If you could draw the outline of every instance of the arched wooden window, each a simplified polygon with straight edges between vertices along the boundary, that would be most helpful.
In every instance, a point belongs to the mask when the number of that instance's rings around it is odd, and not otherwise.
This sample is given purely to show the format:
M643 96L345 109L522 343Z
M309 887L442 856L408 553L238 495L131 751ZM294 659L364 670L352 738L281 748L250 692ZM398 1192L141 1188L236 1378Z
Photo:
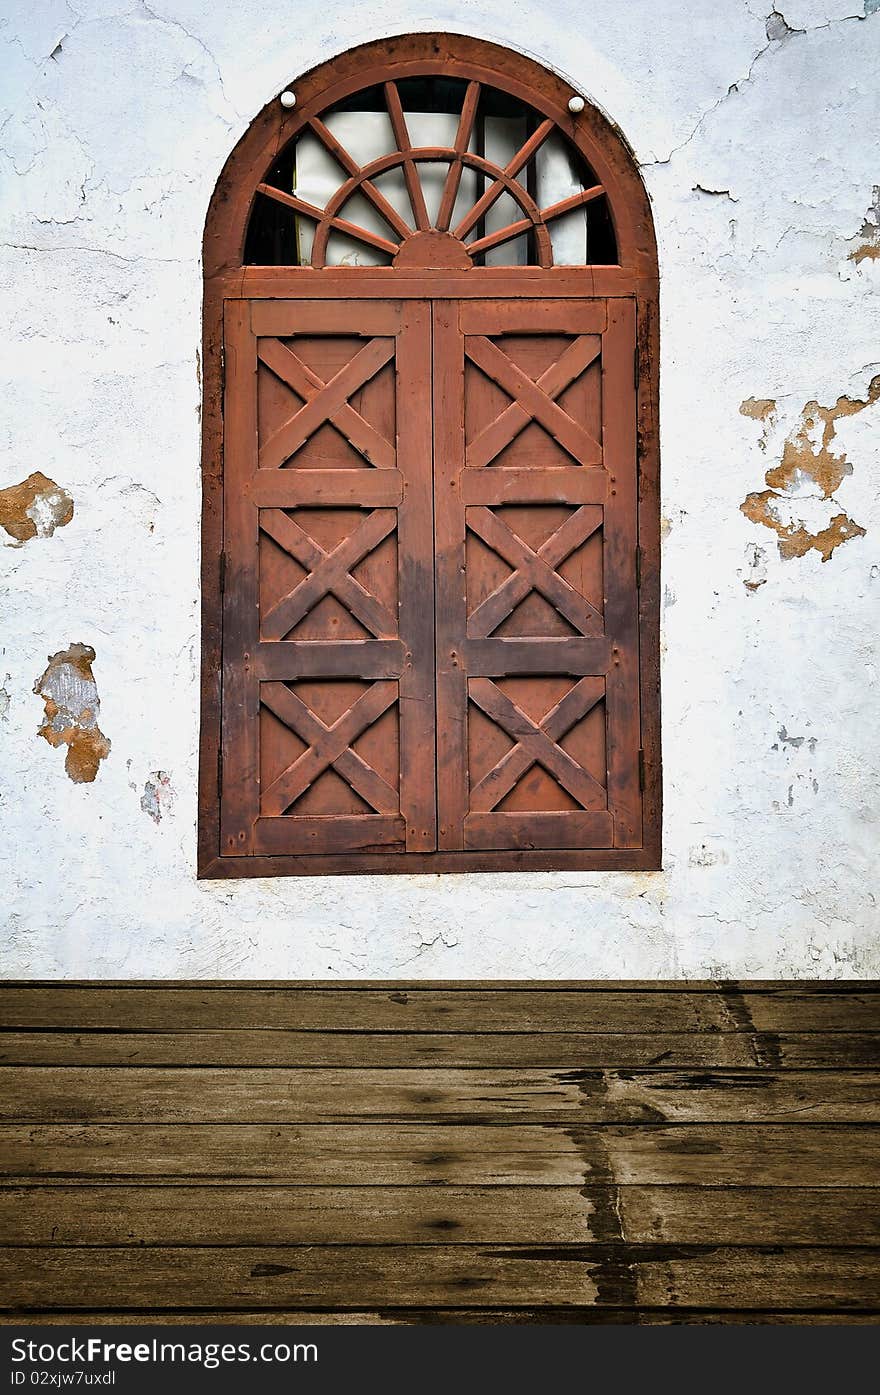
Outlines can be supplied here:
M199 871L204 877L346 872L656 868L661 854L658 641L657 262L648 200L629 152L607 120L560 79L516 53L456 35L420 35L364 46L308 74L260 113L227 162L211 204L205 235L203 614L204 638Z

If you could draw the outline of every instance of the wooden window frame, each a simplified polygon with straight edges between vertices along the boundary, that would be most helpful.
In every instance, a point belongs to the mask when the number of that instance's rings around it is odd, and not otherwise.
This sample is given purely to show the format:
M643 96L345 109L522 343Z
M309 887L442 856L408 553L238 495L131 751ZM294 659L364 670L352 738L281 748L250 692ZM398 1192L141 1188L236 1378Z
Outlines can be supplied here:
M660 542L658 262L649 200L628 146L606 117L589 103L580 115L569 114L570 86L528 58L487 42L447 34L419 34L365 45L347 52L296 80L297 107L289 112L274 97L257 117L227 160L211 201L204 238L202 521L202 645L198 844L198 876L206 879L256 876L532 870L658 870L662 864L662 793L659 690ZM392 857L379 853L296 856L220 856L220 825L223 542L223 320L225 307L235 300L309 299L480 300L531 295L560 300L627 297L635 300L638 336L634 362L637 413L639 674L641 701L641 766L643 774L643 841L639 848L406 853ZM618 248L617 266L473 267L460 272L406 267L328 268L245 266L243 261L248 222L257 188L281 147L292 139L304 118L379 80L432 74L463 77L507 90L550 118L580 150L606 190Z

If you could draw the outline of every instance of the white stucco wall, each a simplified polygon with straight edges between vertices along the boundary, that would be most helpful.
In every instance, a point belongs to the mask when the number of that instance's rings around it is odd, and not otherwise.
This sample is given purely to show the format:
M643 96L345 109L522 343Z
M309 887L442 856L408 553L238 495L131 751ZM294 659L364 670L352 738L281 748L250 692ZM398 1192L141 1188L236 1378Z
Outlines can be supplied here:
M876 637L880 588L880 404L860 407L880 366L878 237L880 18L877 0L788 0L784 24L764 0L435 0L386 0L380 11L341 0L153 0L4 0L0 7L3 380L0 392L0 490L41 471L74 499L73 520L17 545L0 530L0 794L3 973L16 976L567 978L571 977L856 976L879 973ZM194 876L199 642L199 428L200 238L210 193L228 152L264 102L314 64L381 33L446 28L516 46L564 74L619 124L639 159L654 208L662 272L663 664L664 872L323 879L197 883ZM112 744L93 784L71 782L64 754L37 735L45 704L33 691L50 655L75 643L94 647L101 730ZM802 556L780 557L775 532L739 508L784 457L801 465L751 508L792 531ZM810 540L843 514L847 534L825 563ZM833 499L809 471L824 423Z

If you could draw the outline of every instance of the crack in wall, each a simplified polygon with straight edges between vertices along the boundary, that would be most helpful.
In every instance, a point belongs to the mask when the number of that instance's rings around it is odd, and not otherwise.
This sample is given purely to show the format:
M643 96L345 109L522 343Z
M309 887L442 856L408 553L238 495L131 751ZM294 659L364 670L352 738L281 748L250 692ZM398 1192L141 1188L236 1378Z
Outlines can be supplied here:
M659 165L668 165L672 159L693 141L709 118L731 97L752 81L756 67L767 53L793 38L804 37L812 33L853 22L864 23L880 6L880 0L866 0L864 14L838 17L823 24L813 25L800 29L790 27L781 12L774 10L764 18L767 41L754 55L744 76L731 83L723 94L703 112L689 134L665 156L639 162L639 168L644 169ZM757 19L755 12L750 9L750 13Z

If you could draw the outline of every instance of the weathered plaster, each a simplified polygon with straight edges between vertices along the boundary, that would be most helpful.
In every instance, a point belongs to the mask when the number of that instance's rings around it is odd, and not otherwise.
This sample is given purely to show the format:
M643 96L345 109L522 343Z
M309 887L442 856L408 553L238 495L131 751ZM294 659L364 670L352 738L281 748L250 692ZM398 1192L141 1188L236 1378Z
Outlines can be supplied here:
M822 407L815 399L805 404L796 423L782 443L780 463L765 472L766 490L750 493L739 507L747 518L777 533L779 554L783 560L803 557L808 550L815 549L826 563L840 544L852 538L864 537L867 531L841 510L834 495L854 467L837 440L837 423L874 405L880 398L880 373L872 379L862 400L842 395L832 407ZM741 404L740 413L763 423L759 446L765 453L780 421L777 403L771 399L757 400L751 397Z
M739 508L769 470L782 469L786 437L799 432L805 404L817 404L809 451L818 452L823 418L842 398L864 403L880 370L876 333L880 260L857 249L875 244L880 18L873 0L793 0L776 11L755 1L549 0L539 11L516 0L388 0L380 12L334 0L291 7L278 1L7 0L0 31L6 77L0 121L0 285L7 367L0 397L0 488L18 483L38 465L76 500L76 516L44 543L0 549L3 689L11 696L1 737L0 798L4 823L4 973L36 976L479 977L850 976L877 972L877 611L880 582L877 440L880 402L835 420L831 449L852 467L804 523L816 536L838 511L865 531L835 548L827 566L815 547L785 561L771 533ZM568 874L196 883L194 879L198 655L199 243L209 196L229 149L264 102L315 63L379 33L444 27L512 44L562 72L619 124L639 159L654 207L662 268L663 644L666 870L656 874ZM34 675L72 634L98 651L102 722L114 745L92 784L71 784L56 754L34 739ZM176 800L156 818L140 804L162 772L172 772ZM775 403L776 423L767 439L739 407L750 398Z
M168 772L162 771L157 771L152 773L145 784L143 793L140 800L140 808L157 824L161 823L163 817L170 812L176 796L171 783L171 778Z
M96 655L90 646L75 642L68 649L49 656L48 666L34 684L34 693L44 701L44 720L37 733L53 747L68 746L64 770L73 783L92 783L96 778L100 762L110 754L111 744L98 727L100 702L92 668Z
M74 511L73 501L68 493L39 471L31 474L22 482L0 490L0 525L13 541L7 545L18 546L31 539L51 537L56 528L64 526L71 521Z

